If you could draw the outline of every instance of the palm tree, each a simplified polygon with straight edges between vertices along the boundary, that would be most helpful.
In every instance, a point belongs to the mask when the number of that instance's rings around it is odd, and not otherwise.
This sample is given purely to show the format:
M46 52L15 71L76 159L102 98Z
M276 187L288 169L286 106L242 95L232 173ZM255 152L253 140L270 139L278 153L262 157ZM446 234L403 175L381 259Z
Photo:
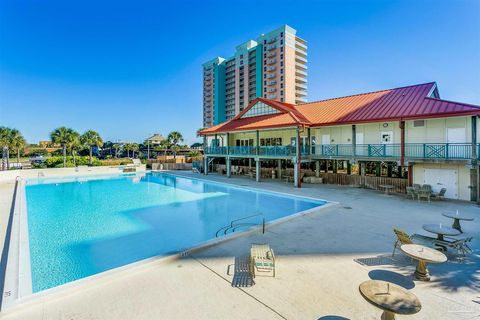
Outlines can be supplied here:
M130 144L130 145L132 152L132 158L135 158L135 152L138 151L139 151L139 145L137 143L134 143Z
M127 158L131 157L130 156L129 152L131 149L131 143L125 143L123 146L123 147L127 152Z
M64 127L60 127L51 132L50 136L52 143L61 145L63 153L63 166L66 167L66 153L67 145L71 142L73 137L72 133L76 132L72 129Z
M118 153L119 149L123 146L120 144L116 143L112 146L115 150L115 158L118 158Z
M26 144L26 140L20 132L20 131L16 129L12 129L10 132L10 147L15 150L16 150L17 158L17 167L19 164L20 160L20 151L24 148Z
M8 169L9 165L9 154L8 150L9 146L10 136L11 129L7 127L0 127L0 145L2 149L2 170Z
M177 131L171 131L173 132L169 133L167 138L168 140L172 145L173 152L174 156L174 160L176 158L176 154L177 148L179 142L183 142L183 137L181 133Z
M103 143L103 141L99 134L95 131L91 130L87 130L81 137L81 142L89 148L89 164L92 165L92 158L93 146L102 147Z
M73 161L74 166L76 166L76 151L82 147L81 138L80 134L77 132L73 130L71 130L70 135L70 140L67 145L68 149L70 150L72 155Z

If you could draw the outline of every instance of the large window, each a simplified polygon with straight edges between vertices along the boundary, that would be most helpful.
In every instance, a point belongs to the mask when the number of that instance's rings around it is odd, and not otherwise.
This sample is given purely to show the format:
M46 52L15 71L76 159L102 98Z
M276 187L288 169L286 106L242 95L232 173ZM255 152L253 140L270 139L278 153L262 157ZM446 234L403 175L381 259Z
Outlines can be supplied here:
M280 113L277 109L271 107L261 102L257 102L254 106L243 115L242 118L257 116Z
M261 138L260 141L260 146L281 146L282 144L282 138Z
M236 142L236 146L253 146L254 144L254 139L237 139Z

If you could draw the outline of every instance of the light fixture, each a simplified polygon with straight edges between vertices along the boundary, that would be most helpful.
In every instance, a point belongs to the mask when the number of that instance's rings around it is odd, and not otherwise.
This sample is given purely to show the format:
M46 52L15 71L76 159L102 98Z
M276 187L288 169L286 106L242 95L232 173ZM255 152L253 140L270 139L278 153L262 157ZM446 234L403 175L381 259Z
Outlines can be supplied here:
M388 127L388 123L383 123L383 127L386 128Z

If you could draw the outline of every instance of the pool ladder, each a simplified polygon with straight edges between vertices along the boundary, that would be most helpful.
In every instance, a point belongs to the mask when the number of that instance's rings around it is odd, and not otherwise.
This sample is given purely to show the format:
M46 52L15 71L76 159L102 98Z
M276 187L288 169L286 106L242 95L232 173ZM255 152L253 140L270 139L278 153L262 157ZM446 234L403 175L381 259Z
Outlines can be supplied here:
M261 225L258 223L252 223L254 222L246 223L237 223L240 221L260 216L263 216L263 214L254 214L256 215L252 215L233 220L230 223L230 224L221 228L216 232L215 237L218 237L222 231L225 236L229 231L234 232L238 227L250 226ZM262 232L264 235L265 231L265 217L263 217L262 220Z

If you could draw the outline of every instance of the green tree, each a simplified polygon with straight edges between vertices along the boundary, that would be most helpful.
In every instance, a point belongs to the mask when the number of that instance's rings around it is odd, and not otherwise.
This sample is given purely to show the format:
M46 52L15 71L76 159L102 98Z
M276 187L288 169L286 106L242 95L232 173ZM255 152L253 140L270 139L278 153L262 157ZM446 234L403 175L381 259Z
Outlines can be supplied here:
M63 160L63 166L66 167L66 157L67 147L72 141L72 139L75 139L74 130L70 128L64 127L60 127L55 129L55 130L51 132L50 136L52 143L56 144L60 144L62 148Z
M132 158L135 158L135 152L139 151L139 145L136 143L132 143L131 146L132 154Z
M112 147L114 148L115 152L115 158L118 158L118 153L119 149L123 148L122 147L122 145L118 143L114 143Z
M168 134L167 140L170 142L172 150L173 150L174 158L176 158L177 147L180 142L183 142L183 137L181 133L177 131L173 131Z
M9 155L10 135L11 129L7 127L2 126L1 128L0 126L0 145L2 149L2 170L4 170L8 169L9 165Z
M10 148L11 148L16 151L17 161L17 166L20 162L20 151L23 150L26 145L26 141L20 131L16 129L12 129L10 132Z
M77 150L81 149L82 147L81 137L79 133L73 130L72 130L70 134L70 140L67 144L67 148L68 148L72 155L73 161L73 165L76 166L76 156Z
M83 144L89 148L89 164L92 165L92 156L93 148L94 146L98 147L102 147L103 145L103 141L99 134L95 131L91 130L87 130L80 138L82 143Z

